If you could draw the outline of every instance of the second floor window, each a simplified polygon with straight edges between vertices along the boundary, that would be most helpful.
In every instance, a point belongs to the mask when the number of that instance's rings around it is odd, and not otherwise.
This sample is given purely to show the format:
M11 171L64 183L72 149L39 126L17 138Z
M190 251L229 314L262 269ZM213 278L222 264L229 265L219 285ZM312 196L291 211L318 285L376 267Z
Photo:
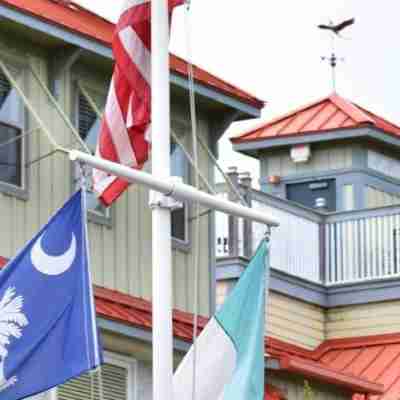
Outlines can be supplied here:
M24 185L23 173L24 169L23 150L23 114L20 100L16 91L4 75L0 72L0 182L4 183L11 186L22 188Z
M85 95L78 90L77 93L77 115L76 117L79 134L93 154L95 153L101 126L101 118L99 118L91 106L89 101ZM189 241L188 228L188 207L186 203L183 208L172 212L172 223L171 234L174 239L183 244L187 245ZM182 177L184 182L188 183L190 171L189 164L185 155L181 148L176 143L172 143L170 148L171 170L171 175ZM101 205L93 190L89 189L87 193L87 199L88 209L95 215L99 216L104 219L110 216L110 211ZM76 184L79 175L76 170ZM93 97L91 99L95 101Z
M87 145L93 155L96 150L98 136L100 131L101 123L101 118L99 118L91 106L85 95L78 90L77 107L77 122L79 133L81 137ZM87 201L88 209L93 213L101 217L109 218L111 212L103 206L90 186L87 193ZM79 174L77 171L76 178L78 179Z
M172 237L180 242L187 244L189 240L188 235L188 205L184 202L184 207L180 209L172 211L172 222L171 231ZM171 163L171 176L177 176L182 177L184 183L188 183L190 170L188 161L182 149L176 143L172 142L170 151Z

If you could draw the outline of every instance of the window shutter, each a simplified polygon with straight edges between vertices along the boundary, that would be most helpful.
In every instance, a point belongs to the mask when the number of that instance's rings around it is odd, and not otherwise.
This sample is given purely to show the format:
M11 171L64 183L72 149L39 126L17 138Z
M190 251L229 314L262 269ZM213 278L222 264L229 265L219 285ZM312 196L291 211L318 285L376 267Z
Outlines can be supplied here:
M11 90L11 84L3 73L0 73L0 108L1 108L8 95Z
M96 400L128 400L128 395L127 391L128 383L128 372L127 368L111 364L104 364L102 367L102 377L103 397L99 396L100 385L98 379L99 374L96 373L92 378L86 373L77 378L71 380L58 388L58 400L91 400L92 398ZM91 379L95 380L94 381L93 387L95 395L91 396Z
M97 115L96 114L84 96L80 92L79 97L79 132L82 139L86 140L88 133L97 119Z

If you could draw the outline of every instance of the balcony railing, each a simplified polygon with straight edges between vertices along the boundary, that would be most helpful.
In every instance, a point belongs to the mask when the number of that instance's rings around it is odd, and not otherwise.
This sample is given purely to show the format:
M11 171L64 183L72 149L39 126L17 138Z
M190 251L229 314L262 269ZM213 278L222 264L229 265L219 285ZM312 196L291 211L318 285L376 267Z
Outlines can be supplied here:
M400 275L400 206L395 206L357 211L333 213L324 213L305 208L297 204L254 190L250 190L249 202L252 207L265 211L279 219L281 225L273 230L272 235L270 255L271 267L284 272L310 281L327 285L334 285L392 278ZM250 257L265 233L265 227L255 223L245 227L244 221L234 221L232 217L218 215L216 220L217 238L217 257L230 257L235 256Z
M325 229L326 251L325 255L326 277L327 284L333 284L389 278L400 275L400 207L385 207L383 208L351 213L334 214L326 218Z

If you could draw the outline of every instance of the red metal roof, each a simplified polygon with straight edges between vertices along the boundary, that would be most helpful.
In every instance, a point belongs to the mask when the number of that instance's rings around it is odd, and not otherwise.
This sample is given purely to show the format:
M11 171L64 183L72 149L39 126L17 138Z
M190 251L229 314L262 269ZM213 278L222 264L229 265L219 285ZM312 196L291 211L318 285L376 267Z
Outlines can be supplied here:
M298 374L342 387L355 393L384 394L380 396L375 396L373 400L397 400L400 392L400 334L395 334L358 338L342 339L326 341L316 349L312 351L272 338L265 338L265 351L269 358L278 359L282 370ZM152 327L152 307L149 301L131 296L120 292L96 286L94 291L97 316L150 331ZM193 315L182 311L174 310L173 315L173 328L175 337L190 343L192 341ZM271 385L267 385L265 399L272 400L284 400L286 395ZM199 317L198 322L200 332L208 322L207 318ZM0 268L6 264L8 260L0 256ZM353 400L367 400L359 396Z
M327 97L261 125L247 132L232 138L232 143L243 143L252 141L273 139L279 137L286 137L298 135L306 135L341 129L346 129L357 128L365 126L372 126L382 130L389 134L400 136L400 128L386 120L334 93Z
M137 327L150 330L152 329L152 307L150 302L101 287L95 287L95 299L97 315L101 317ZM188 313L175 310L173 313L173 328L175 337L188 342L192 342L193 324L193 315ZM272 385L267 384L265 387L265 400L285 400L285 395L277 388ZM208 319L200 316L198 320L199 326L199 333L207 323Z
M94 290L97 315L104 318L151 331L152 327L152 306L150 302L115 291L97 286ZM188 342L192 342L193 322L193 315L182 311L174 310L173 315L173 321L174 337ZM199 333L209 320L200 316L198 320Z
M320 362L313 360L313 353L283 342L273 339L266 339L266 350L270 356L279 358L282 369L343 387L354 392L369 393L382 393L382 387L374 382L335 370ZM96 308L98 316L147 330L152 330L152 310L151 303L145 300L136 298L116 291L99 287L95 287ZM174 337L188 342L192 341L193 318L192 314L175 310L173 314ZM269 398L267 393L266 398L273 400L285 398L279 391L270 389ZM207 317L199 317L199 334L208 321Z
M400 334L391 334L389 335L383 335L352 339L341 339L327 342L319 351L321 352L320 361L324 364L328 365L334 370L353 375L357 377L378 383L383 385L384 389L384 394L380 396L371 397L375 400L398 400L400 397Z
M95 40L111 48L112 37L115 25L90 11L72 2L64 2L61 0L0 0L0 2L6 5L32 15L52 24L59 25L69 30L80 34ZM198 82L235 97L259 109L263 108L264 102L235 86L217 77L198 67L194 67L194 77ZM170 59L171 69L175 72L187 77L187 64L183 59L171 54Z
M353 393L380 394L384 393L384 388L381 384L367 378L361 377L348 372L335 369L328 363L323 362L318 356L320 348L314 351L310 351L291 344L286 343L277 339L271 338L266 338L266 352L270 358L279 360L281 370L297 374L341 387Z
M369 394L381 390L383 394L372 396L368 399L375 400L398 400L400 396L400 333L330 340L326 341L316 349L312 351L306 350L269 337L266 341L266 350L271 357L279 359L284 369L302 374L306 376L319 375L324 368L328 370L328 375L334 380L343 375L352 386L353 390L365 393L365 389L357 390L356 386L363 382L371 389ZM367 400L363 395L355 395L352 400Z

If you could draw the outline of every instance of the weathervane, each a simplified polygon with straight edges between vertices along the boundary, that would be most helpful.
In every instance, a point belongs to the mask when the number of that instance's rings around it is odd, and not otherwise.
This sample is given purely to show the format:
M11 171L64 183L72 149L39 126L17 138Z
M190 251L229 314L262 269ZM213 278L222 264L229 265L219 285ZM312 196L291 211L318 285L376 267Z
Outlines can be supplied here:
M356 19L352 18L335 25L331 20L328 26L323 24L319 25L318 24L318 28L324 30L329 30L331 33L331 40L332 52L330 57L322 57L322 61L329 61L332 71L332 78L333 90L336 91L336 68L338 61L343 61L343 58L338 58L335 51L335 40L337 37L344 38L340 34L342 30L349 26L353 25Z

